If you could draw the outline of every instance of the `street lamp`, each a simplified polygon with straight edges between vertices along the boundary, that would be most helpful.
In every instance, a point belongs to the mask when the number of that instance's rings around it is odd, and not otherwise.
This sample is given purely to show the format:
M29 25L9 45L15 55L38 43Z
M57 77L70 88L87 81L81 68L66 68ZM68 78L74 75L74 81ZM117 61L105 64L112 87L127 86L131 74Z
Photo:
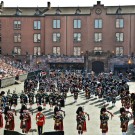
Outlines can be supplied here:
M128 61L129 66L131 63L132 65L132 62L130 58Z
M82 50L81 52L81 56L85 55L84 54Z
M129 60L128 58L128 71L130 68L130 66L132 63L131 57Z

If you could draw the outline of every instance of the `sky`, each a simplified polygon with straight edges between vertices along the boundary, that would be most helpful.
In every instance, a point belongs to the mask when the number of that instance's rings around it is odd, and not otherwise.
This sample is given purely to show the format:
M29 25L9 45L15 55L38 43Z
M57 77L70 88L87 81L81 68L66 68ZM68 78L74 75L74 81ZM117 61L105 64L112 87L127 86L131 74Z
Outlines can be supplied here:
M4 1L4 6L7 7L38 7L36 6L41 7L47 7L47 2L51 2L51 6L54 7L70 7L68 6L73 7L89 6L92 6L96 4L98 0L3 0ZM103 3L106 6L112 6L127 5L135 5L135 0L100 0L102 5ZM1 0L0 1L3 1Z

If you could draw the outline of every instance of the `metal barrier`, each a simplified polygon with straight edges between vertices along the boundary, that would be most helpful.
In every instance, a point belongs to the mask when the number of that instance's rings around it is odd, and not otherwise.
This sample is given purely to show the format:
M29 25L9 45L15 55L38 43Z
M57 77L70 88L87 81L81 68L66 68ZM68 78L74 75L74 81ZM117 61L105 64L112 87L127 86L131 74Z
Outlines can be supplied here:
M28 73L27 78L28 79L32 79L39 74L42 70L36 70L38 71L30 72Z
M20 74L18 80L22 82L23 80L24 82L27 78L28 74L22 74L21 76Z
M10 77L8 78L4 78L0 80L0 86L1 88L13 85L14 83L15 85L15 77Z

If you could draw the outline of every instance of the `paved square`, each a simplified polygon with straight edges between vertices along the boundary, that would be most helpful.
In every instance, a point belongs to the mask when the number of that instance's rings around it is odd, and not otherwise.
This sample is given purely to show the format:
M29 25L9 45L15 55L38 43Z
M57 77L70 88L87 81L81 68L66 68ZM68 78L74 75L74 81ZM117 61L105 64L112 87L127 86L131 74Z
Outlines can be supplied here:
M69 93L68 92L68 97L66 100L66 104L65 108L61 108L66 112L66 115L64 119L64 127L65 135L79 135L77 134L76 125L76 111L79 105L80 106L84 106L84 110L90 115L90 121L87 121L87 132L83 134L86 135L100 135L102 134L100 128L100 108L102 107L103 99L97 99L94 97L93 97L88 100L85 99L85 96L83 91L79 93L79 95L77 103L74 103L74 101L73 96ZM111 121L111 116L110 118L108 124L109 122L109 128L108 135L121 135L120 123L120 119L119 117L120 115L119 110L121 106L121 103L119 99L118 100L114 108L111 107L111 104L106 108L114 114L114 116ZM49 106L48 104L46 110L43 110L44 115L45 113L46 118L46 122L44 128L44 132L54 131L54 129L53 110L49 110ZM20 93L23 89L23 83L22 83L18 85L13 85L9 87L1 89L2 92L2 90L6 91L10 88L11 92L16 88L17 93ZM20 124L19 113L17 113L17 116L15 116L15 131L17 131L21 133ZM36 129L37 128L36 125L35 116L37 111L36 106L37 108L36 103L33 107L34 111L34 114L30 116L32 116L32 129ZM129 128L127 134L128 135L135 135L135 133L133 133L135 130L133 127L133 120L130 120L129 124ZM135 84L134 82L130 82L129 85L130 87L130 91L133 92L134 90ZM0 129L0 135L3 135L3 129ZM28 133L28 135L37 135L37 133ZM18 112L19 112L20 107L19 103L17 107Z

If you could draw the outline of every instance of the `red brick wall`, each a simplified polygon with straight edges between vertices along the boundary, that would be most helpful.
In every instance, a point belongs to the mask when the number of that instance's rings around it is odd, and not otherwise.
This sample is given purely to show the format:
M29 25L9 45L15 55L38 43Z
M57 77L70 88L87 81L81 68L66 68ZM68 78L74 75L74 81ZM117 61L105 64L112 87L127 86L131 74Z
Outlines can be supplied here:
M60 46L61 50L61 54L69 55L73 55L73 47L76 46L81 47L81 51L85 52L86 51L90 51L94 49L94 47L99 46L103 48L103 51L115 51L115 47L118 46L123 46L124 48L124 54L127 55L131 53L131 52L135 52L135 45L134 47L135 41L135 15L129 16L131 15L122 15L122 18L124 18L124 28L122 29L116 29L115 26L116 15L108 15L106 14L106 10L103 6L98 5L96 8L96 6L92 9L91 10L91 14L89 15L85 15L63 16L56 16L34 17L1 17L0 19L2 23L1 33L2 35L2 41L0 45L2 48L2 53L5 54L11 54L14 47L15 46L21 46L21 54L24 56L27 50L29 54L33 54L33 50L34 46L41 46L41 52L44 54L52 54L52 50L53 46ZM101 29L94 29L94 19L97 18L101 18L103 21L103 28ZM100 43L95 43L94 40L94 32L102 32L103 38L102 42ZM82 36L82 41L78 43L74 43L73 38L73 33L75 32L81 32ZM124 34L124 42L121 43L117 43L115 37L115 33L117 32L123 32ZM59 43L55 43L52 38L53 32L60 32L61 36L61 42ZM75 19L81 19L82 21L82 25L81 29L74 29L73 26L73 20ZM20 43L14 43L13 36L15 32L21 33L22 37L22 42ZM61 21L61 28L59 29L53 29L53 19L60 19ZM21 22L21 30L14 30L13 28L13 24L14 20L20 20ZM40 20L41 22L41 30L34 30L33 28L33 24L34 20ZM36 33L41 33L41 42L39 43L34 43L33 40L33 34ZM95 14L95 10L98 6L102 9L102 13L99 15ZM130 31L130 20L131 22L131 32ZM131 38L131 43L130 45L130 40ZM130 32L131 36L130 38Z

